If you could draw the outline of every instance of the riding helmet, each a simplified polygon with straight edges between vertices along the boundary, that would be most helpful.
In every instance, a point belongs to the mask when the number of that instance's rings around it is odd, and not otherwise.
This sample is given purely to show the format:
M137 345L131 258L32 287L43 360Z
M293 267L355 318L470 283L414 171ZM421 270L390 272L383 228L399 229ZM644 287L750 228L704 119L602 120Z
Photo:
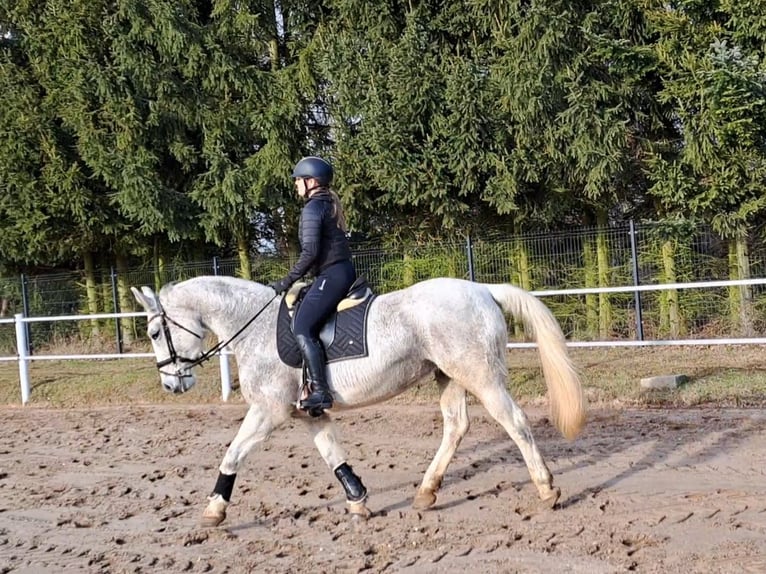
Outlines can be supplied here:
M334 173L331 164L322 158L315 156L309 156L301 159L295 166L292 173L292 178L313 178L317 180L321 186L329 186L332 181Z

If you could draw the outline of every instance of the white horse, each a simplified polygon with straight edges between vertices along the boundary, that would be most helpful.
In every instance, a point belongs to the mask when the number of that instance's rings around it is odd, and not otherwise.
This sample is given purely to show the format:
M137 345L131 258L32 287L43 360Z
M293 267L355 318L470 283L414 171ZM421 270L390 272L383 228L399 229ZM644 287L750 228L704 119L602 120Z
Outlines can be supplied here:
M578 375L568 355L561 327L547 307L528 292L508 284L481 284L458 279L437 278L374 298L367 315L369 350L368 356L328 364L328 382L334 397L333 412L378 403L399 394L418 382L433 376L441 391L440 404L444 423L443 438L415 496L413 506L419 510L432 506L446 470L469 425L465 392L473 393L519 447L543 504L552 508L560 496L532 435L527 418L507 391L507 327L504 312L522 320L527 334L535 337L549 394L552 421L566 438L575 438L585 424L585 403ZM192 368L211 354L204 348L204 335L210 331L233 350L237 360L241 393L251 406L220 464L218 479L201 520L205 526L218 526L225 518L236 474L251 449L293 416L305 422L324 461L343 485L351 514L368 517L366 489L348 464L329 414L311 418L297 407L302 370L284 365L277 353L276 328L280 300L268 286L238 278L205 276L163 286L158 297L151 288L131 289L147 313L147 331L155 351L162 385L168 392L185 393L197 382Z

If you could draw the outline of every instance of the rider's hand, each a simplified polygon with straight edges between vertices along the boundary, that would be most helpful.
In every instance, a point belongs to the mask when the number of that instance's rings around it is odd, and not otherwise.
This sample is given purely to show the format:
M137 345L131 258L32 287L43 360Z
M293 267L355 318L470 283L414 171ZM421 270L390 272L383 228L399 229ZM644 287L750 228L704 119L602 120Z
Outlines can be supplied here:
M285 278L269 283L268 286L272 288L278 295L280 295L287 291L291 285L291 284L287 278Z

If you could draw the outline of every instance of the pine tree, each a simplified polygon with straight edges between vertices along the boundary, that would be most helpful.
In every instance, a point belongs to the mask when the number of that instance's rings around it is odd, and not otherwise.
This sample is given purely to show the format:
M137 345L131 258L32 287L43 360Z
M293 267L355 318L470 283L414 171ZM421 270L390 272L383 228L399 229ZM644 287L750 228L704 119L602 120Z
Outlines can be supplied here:
M352 218L359 228L376 228L412 236L444 233L444 229L470 227L491 211L481 197L494 169L495 106L489 86L489 28L484 14L471 2L390 2L380 6L357 0L334 1L334 16L319 33L327 104L332 118L342 194L349 206Z
M295 243L297 205L290 179L291 168L300 156L321 152L324 140L321 127L315 131L311 113L316 97L316 81L312 71L305 61L305 51L310 43L315 25L309 16L322 6L315 3L294 4L287 2L235 2L223 0L214 3L212 12L202 31L207 54L195 77L200 89L197 120L202 139L201 152L204 168L195 182L192 196L203 209L201 221L209 239L221 243L230 240L237 245L243 275L250 277L249 258L260 242Z
M762 191L766 180L766 75L764 71L764 47L766 39L766 16L761 2L735 2L725 1L704 3L678 2L657 5L651 15L659 36L655 49L666 70L664 87L659 97L673 107L678 137L656 153L651 163L653 184L650 193L657 199L663 210L682 218L710 221L714 230L729 240L730 279L747 279L751 275L748 246L748 232L763 221L766 210L766 194ZM742 336L752 335L752 293L748 287L733 287L728 290L732 325L739 325Z
M0 130L0 224L4 230L0 237L0 257L16 266L39 264L49 265L68 264L79 261L83 253L102 249L108 236L124 232L126 228L111 207L106 184L81 158L79 138L64 118L61 91L73 87L59 84L52 76L55 35L64 32L71 23L53 11L30 7L27 3L12 3L5 6L0 21L9 22L0 55Z
M759 2L715 2L706 4L674 3L658 6L652 15L660 36L654 48L666 69L664 87L659 96L672 107L679 137L653 156L651 193L658 198L664 210L684 217L710 220L716 231L727 237L735 237L756 222L762 221L766 208L766 195L762 192L766 177L766 76L763 72L766 19Z

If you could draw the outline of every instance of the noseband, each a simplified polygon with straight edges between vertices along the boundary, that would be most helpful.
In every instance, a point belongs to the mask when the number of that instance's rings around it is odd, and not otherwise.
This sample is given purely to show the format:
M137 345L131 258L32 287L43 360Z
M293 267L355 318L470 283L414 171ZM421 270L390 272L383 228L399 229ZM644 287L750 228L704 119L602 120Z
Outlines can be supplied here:
M168 325L171 323L177 327L189 333L200 340L203 339L201 335L182 325L167 315L163 308L160 312L152 316L148 320L149 323L158 317L161 321L161 325L165 338L169 353L169 357L156 363L156 365L160 373L171 376L175 376L182 380L181 369L177 369L175 373L171 373L161 370L167 365L179 362L188 363L188 369L199 364L210 357L204 353L197 359L190 358L177 354Z

